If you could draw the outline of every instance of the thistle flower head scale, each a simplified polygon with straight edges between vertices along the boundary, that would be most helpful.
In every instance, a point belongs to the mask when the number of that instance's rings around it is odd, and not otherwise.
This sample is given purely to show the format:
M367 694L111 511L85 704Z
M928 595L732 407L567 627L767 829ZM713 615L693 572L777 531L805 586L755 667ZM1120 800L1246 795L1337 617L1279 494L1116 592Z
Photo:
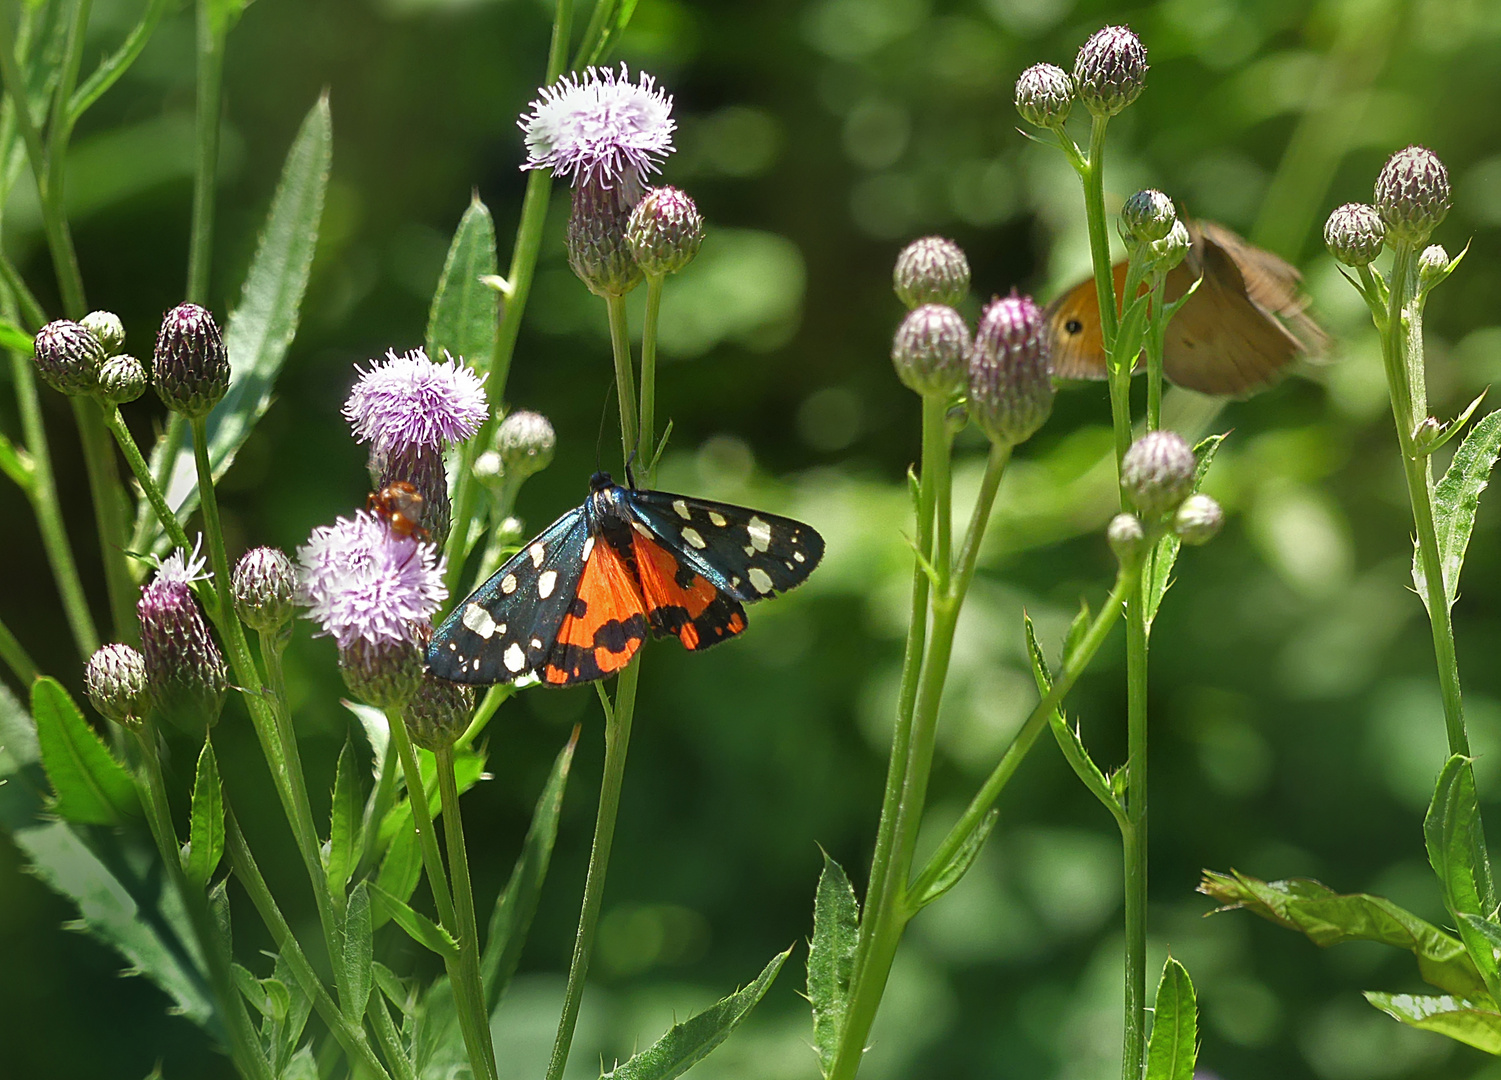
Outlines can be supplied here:
M672 98L658 87L652 76L641 71L633 84L624 62L618 71L591 67L579 74L567 74L551 85L542 89L518 124L525 134L528 158L522 169L550 168L556 176L569 179L575 186L590 182L608 188L620 183L641 186L673 149Z
M296 577L294 568L288 556L277 548L259 547L247 551L240 559L233 570L233 594L236 611L241 620L256 631L275 631L293 618L296 589Z
M69 395L87 394L96 389L99 371L105 360L105 351L94 334L78 323L67 320L57 320L40 328L34 338L33 351L37 367L44 380L56 390Z
M149 695L158 712L184 731L198 735L218 720L229 683L223 655L212 638L191 587L194 582L206 579L200 539L191 554L179 548L162 561L152 581L143 589L136 608L141 623L142 651Z
M441 363L431 361L420 347L400 355L391 349L383 360L374 360L356 381L342 410L358 442L372 444L372 457L416 446L438 449L471 438L489 414L483 387L484 377L449 356Z
M298 548L298 602L307 608L306 616L320 624L321 633L333 636L342 650L356 642L383 643L415 642L419 633L418 626L427 622L448 594L442 580L444 563L433 545L392 531L386 523L363 511L350 518L339 518L334 525L315 528L306 544Z
M97 388L99 397L113 405L123 404L137 399L143 394L148 383L148 376L142 363L134 357L124 353L112 356L105 360L99 371Z
M425 671L420 683L409 700L403 717L413 743L422 748L434 751L451 746L467 728L474 708L474 690L470 687L441 679Z
M969 415L993 442L1010 445L1020 444L1037 431L1051 414L1054 396L1050 373L1050 352L1045 314L1031 298L1014 292L1008 297L995 299L985 308L976 331L968 365Z
M627 233L636 201L630 197L624 185L609 189L591 180L575 186L566 236L566 248L570 267L592 292L603 297L620 297L632 291L643 280L643 269L638 263Z
M384 708L402 705L410 699L419 687L424 675L423 646L415 641L370 641L360 637L339 648L339 668L347 687L358 698L373 706Z
M101 310L89 312L79 323L95 335L108 356L114 356L122 350L125 339L125 331L120 317L112 312Z
M910 310L930 303L957 306L969 293L971 273L965 252L954 241L938 236L928 236L911 242L899 254L893 270L893 285L898 297Z
M98 712L108 719L127 726L136 726L144 715L148 700L145 662L140 652L128 645L113 642L98 649L87 663L84 676L85 692Z
M1156 519L1178 508L1192 490L1198 462L1187 442L1177 433L1164 429L1147 433L1133 443L1122 458L1120 473L1121 485L1139 512L1148 519Z
M1452 206L1452 195L1447 170L1437 155L1425 147L1412 145L1392 155L1381 171L1375 184L1374 201L1392 236L1399 240L1422 243L1444 219Z
M1144 526L1136 515L1122 512L1113 517L1107 528L1107 541L1118 561L1124 566L1134 566L1141 558L1146 548L1146 538Z
M1155 189L1142 189L1131 195L1126 201L1121 212L1121 225L1127 236L1139 243L1152 243L1165 239L1178 221L1177 211L1170 197Z
M203 417L223 398L228 389L231 375L230 361L220 330L211 313L197 304L183 303L164 314L155 346L152 363L152 379L159 397L168 408L191 418Z
M1077 96L1093 114L1108 117L1118 114L1133 102L1142 92L1148 67L1146 49L1136 34L1127 26L1106 26L1091 36L1078 52L1073 72L1074 89Z
M1333 210L1325 223L1324 238L1327 248L1337 261L1349 266L1358 268L1368 265L1380 254L1385 242L1387 229L1381 214L1375 207L1357 203L1346 203Z
M1040 127L1059 128L1067 120L1074 100L1073 80L1067 72L1052 63L1038 63L1028 68L1019 76L1015 85L1014 102L1019 114L1029 123Z
M416 495L416 506L420 508L420 521L415 522L426 534L424 538L439 549L446 542L452 519L452 506L443 454L438 448L418 444L403 446L385 453L377 452L371 454L370 469L374 491L385 494L392 484L409 484Z
M636 262L647 277L658 278L680 271L692 261L701 247L705 235L704 220L693 199L676 187L663 186L650 189L634 208L626 224L626 237Z
M954 396L964 388L967 376L967 366L971 345L970 331L962 316L951 307L934 303L921 306L908 313L895 334L891 354L894 367L903 384L920 395Z

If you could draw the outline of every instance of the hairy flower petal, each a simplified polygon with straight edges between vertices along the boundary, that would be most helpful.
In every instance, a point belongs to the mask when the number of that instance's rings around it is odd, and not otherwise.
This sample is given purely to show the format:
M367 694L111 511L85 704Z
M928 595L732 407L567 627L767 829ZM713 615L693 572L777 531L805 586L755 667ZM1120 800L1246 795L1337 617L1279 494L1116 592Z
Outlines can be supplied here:
M307 617L319 623L323 634L333 635L341 648L347 648L358 639L369 643L415 641L415 624L425 624L448 594L442 580L445 563L434 546L407 535L393 533L384 521L361 511L353 519L341 518L333 525L315 528L307 543L298 549L298 602L307 608Z

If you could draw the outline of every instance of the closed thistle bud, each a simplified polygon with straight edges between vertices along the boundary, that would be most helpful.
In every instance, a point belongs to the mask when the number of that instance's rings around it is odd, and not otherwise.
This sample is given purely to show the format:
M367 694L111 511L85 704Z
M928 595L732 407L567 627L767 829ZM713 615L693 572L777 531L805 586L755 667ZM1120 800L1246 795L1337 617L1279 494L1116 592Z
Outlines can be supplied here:
M1172 200L1162 192L1154 189L1143 189L1136 192L1127 199L1121 213L1121 223L1127 236L1140 243L1153 243L1167 238L1179 220Z
M1107 541L1112 551L1121 565L1129 567L1138 563L1144 555L1146 547L1146 537L1144 528L1139 518L1130 513L1119 513L1111 520L1107 528Z
M971 342L970 332L962 316L951 307L938 304L926 304L908 313L895 334L891 354L893 364L902 383L919 395L955 396L963 390L967 377L967 365Z
M704 221L693 199L680 190L669 186L651 188L630 213L626 229L626 237L637 264L647 277L659 278L679 271L689 264L697 254L705 236Z
M145 662L140 652L128 645L113 643L104 646L95 652L86 665L84 683L86 695L99 713L110 720L131 728L137 727L144 715L148 701Z
M1148 268L1157 273L1165 273L1182 263L1192 246L1192 242L1185 225L1181 220L1175 220L1166 235L1161 239L1146 245L1145 261Z
M1375 207L1357 203L1346 203L1336 208L1327 219L1324 231L1324 240L1329 251L1340 263L1357 268L1366 266L1379 256L1385 243L1387 229L1381 214Z
M904 305L911 309L930 303L957 306L968 294L971 279L970 268L963 250L951 240L936 236L930 236L913 241L902 250L895 264L893 276L895 292Z
M93 333L103 348L107 356L114 356L122 350L125 338L125 331L121 319L114 313L100 310L91 312L80 320L80 324Z
M291 560L284 552L272 547L258 547L248 551L240 558L233 572L232 585L236 615L250 628L263 632L274 632L293 619L296 588L296 576Z
M1180 435L1167 429L1146 433L1128 449L1121 462L1121 484L1134 505L1144 518L1154 520L1176 509L1192 491L1197 465L1193 451Z
M157 338L152 364L153 381L157 394L168 408L190 418L204 417L227 393L230 378L229 358L218 326L209 310L195 304L184 303L166 312Z
M195 554L189 558L180 549L164 561L154 580L144 588L137 606L142 635L142 649L148 690L153 705L164 718L188 734L200 735L218 721L227 689L227 671L223 656L210 634L190 584L203 577L203 563Z
M1076 95L1094 115L1109 117L1120 113L1138 97L1144 88L1145 73L1148 69L1146 49L1135 33L1125 26L1107 26L1093 34L1079 50L1074 66L1073 81Z
M373 642L364 638L356 638L339 650L339 669L350 692L366 703L381 708L404 705L416 691L424 675L423 649L418 645L405 640L382 640Z
M143 365L138 359L127 354L119 354L106 359L99 371L97 393L100 398L114 406L136 400L144 393L148 382L147 374Z
M1051 380L1046 318L1030 297L1012 293L1009 297L993 300L983 312L971 351L968 370L970 416L993 443L1015 445L1025 441L1049 418L1055 392Z
M1184 500L1174 516L1172 527L1174 533L1185 543L1192 545L1202 545L1212 539L1220 530L1224 521L1224 513L1219 503L1207 494L1195 493Z
M1435 244L1425 247L1418 260L1418 275L1420 286L1429 287L1446 278L1450 265L1450 260L1443 246Z
M33 348L37 367L44 380L55 389L65 394L77 396L93 392L97 388L99 371L105 359L105 353L97 338L81 324L67 320L57 320L42 327L35 336Z
M634 205L623 201L621 187L607 188L596 182L584 182L574 189L571 214L567 229L567 247L569 266L593 293L607 298L626 295L641 282L643 275L626 238L626 228Z
M405 444L386 450L373 447L369 460L369 470L375 492L384 492L391 484L404 482L413 485L421 501L421 525L433 545L441 550L449 533L452 515L452 508L443 453L440 448L421 444Z
M1014 101L1019 114L1028 122L1039 127L1058 128L1064 124L1070 112L1074 97L1073 81L1067 72L1054 64L1038 63L1023 71L1016 82Z
M411 741L420 748L435 751L450 747L467 728L474 708L474 692L470 687L438 678L430 672L424 672L421 682L408 702L403 715Z
M495 447L499 457L502 474L508 481L519 482L545 469L553 460L556 443L554 428L544 415L526 410L517 410L507 415L497 429Z
M1452 206L1451 188L1446 168L1436 154L1426 148L1414 145L1397 152L1387 162L1379 174L1374 191L1374 201L1393 238L1421 244L1444 219Z
M504 470L501 457L498 452L492 449L482 453L477 457L471 470L473 476L488 487L495 488L502 484L504 476Z

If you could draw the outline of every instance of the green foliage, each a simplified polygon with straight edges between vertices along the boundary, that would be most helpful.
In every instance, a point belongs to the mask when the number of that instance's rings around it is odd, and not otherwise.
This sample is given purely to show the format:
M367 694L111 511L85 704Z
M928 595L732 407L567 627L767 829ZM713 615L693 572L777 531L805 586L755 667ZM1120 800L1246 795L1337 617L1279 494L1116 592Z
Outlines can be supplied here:
M1492 1054L1501 1055L1501 1013L1491 1004L1482 1005L1465 999L1448 996L1431 996L1366 992L1364 996L1372 1005L1405 1024L1418 1029L1435 1032Z
M1165 594L1172 582L1172 571L1181 547L1181 540L1170 532L1158 540L1143 572L1144 592L1144 607L1147 627L1150 631ZM1197 460L1192 491L1198 492L1217 453L1229 433L1207 436L1193 448Z
M1492 468L1501 452L1501 409L1482 418L1465 437L1443 477L1434 488L1434 516L1443 575L1443 583L1446 602L1452 607L1458 596L1458 583L1475 520L1481 492L1486 488ZM1412 575L1418 594L1428 604L1428 593L1419 551L1413 554Z
M443 928L376 884L368 885L373 908L382 910L387 918L394 921L416 942L448 961L457 960L458 947L453 937Z
M1485 851L1471 760L1459 755L1452 755L1441 772L1424 825L1424 834L1430 862L1444 890L1446 905L1458 921L1459 934L1493 997L1501 998L1501 979L1492 942L1466 916L1479 920L1495 911L1496 905Z
M815 896L813 935L807 961L807 997L812 1007L814 1046L823 1075L828 1076L842 1034L853 972L859 926L859 905L852 887L843 869L826 853Z
M973 831L967 835L948 863L938 870L931 885L909 898L909 904L914 913L941 897L955 886L971 868L999 819L999 810L991 809L980 821Z
M372 986L373 974L373 935L370 893L371 885L361 881L350 893L342 926L343 952L340 965L336 965L336 974L342 969L343 979L340 985L341 1005L346 1018L353 1024L359 1024L364 1014Z
M380 889L401 900L409 900L420 880L423 868L415 824L409 813L404 824L391 840L377 874L376 883ZM390 915L377 904L375 924L378 927L388 921Z
M1124 802L1094 761L1082 741L1082 735L1078 728L1070 725L1061 710L1055 710L1048 718L1050 728L1067 762L1084 785L1111 813L1121 828L1127 824ZM1024 628L1035 681L1040 694L1045 695L1052 689L1052 679L1045 656L1036 638L1035 628L1030 617L1024 614ZM1064 649L1065 663L1089 626L1088 610L1085 606L1072 623Z
M495 232L491 215L486 205L475 196L466 210L455 232L430 309L426 334L426 349L430 358L441 363L446 354L462 360L475 371L488 371L494 352L498 294L481 279L497 273Z
M485 760L483 753L468 748L460 749L456 747L454 753L454 766L458 791L461 795L476 783L484 772ZM410 803L404 800L392 808L380 825L378 842L383 847L388 846L400 831L408 827L412 820L412 809ZM430 751L418 750L419 766L424 787L428 794L429 811L436 819L440 812L440 796L437 788L435 760Z
M1186 969L1176 959L1169 957L1165 964L1156 994L1153 1023L1147 1050L1146 1080L1193 1080L1197 1050L1197 1009L1194 987Z
M198 759L191 799L189 843L183 861L185 874L189 882L200 889L205 887L222 859L226 841L224 804L222 786L211 739L206 738Z
M324 856L327 883L330 895L342 897L355 864L360 846L361 811L355 757L351 743L347 737L338 757L330 813L330 834Z
M590 23L572 66L577 69L600 63L609 58L629 24L637 6L637 0L597 0Z
M117 762L82 715L64 688L52 678L42 678L32 685L31 705L42 763L54 792L53 809L67 820L82 824L113 825L139 813L139 802L134 780L122 765Z

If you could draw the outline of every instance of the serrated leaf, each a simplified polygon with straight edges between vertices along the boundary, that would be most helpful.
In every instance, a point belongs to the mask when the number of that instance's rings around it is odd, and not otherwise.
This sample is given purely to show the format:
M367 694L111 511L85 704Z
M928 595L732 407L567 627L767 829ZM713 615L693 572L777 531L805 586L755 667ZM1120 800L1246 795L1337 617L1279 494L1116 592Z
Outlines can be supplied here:
M289 998L286 1018L281 1028L279 1044L272 1047L274 1066L278 1073L285 1069L296 1049L312 1009L311 998L293 973L282 955L277 955L273 975L275 980L286 988Z
M338 758L330 812L330 834L325 861L326 878L329 891L332 895L343 896L360 847L359 836L361 821L361 809L354 750L347 736Z
M1089 791L1107 808L1120 825L1125 823L1125 812L1121 799L1115 792L1112 785L1095 763L1082 742L1082 738L1078 731L1068 723L1061 710L1055 709L1048 718L1050 728L1067 762ZM1052 678L1042 649L1036 638L1035 628L1029 616L1024 613L1024 627L1029 656L1032 662L1034 678L1040 695L1045 697L1052 690ZM1083 620L1076 618L1076 625ZM1080 616L1088 614L1086 609Z
M754 982L671 1029L652 1046L605 1074L609 1080L672 1080L700 1061L719 1045L764 996L791 952L790 948L771 960Z
M955 852L952 859L939 871L932 883L919 895L912 897L913 910L918 910L933 902L955 886L971 868L999 818L999 811L992 809L984 817L976 828L967 835L963 843Z
M1440 425L1435 429L1428 429L1421 423L1414 433L1415 450L1420 454L1431 455L1449 443L1468 423L1488 393L1488 388L1480 393L1463 411L1451 420Z
M189 881L200 888L205 887L222 859L226 841L225 816L222 787L211 740L206 738L198 759L191 799L189 845L184 864L184 872Z
M1492 1005L1485 1005L1452 996L1431 996L1367 992L1363 995L1374 1006L1399 1021L1412 1027L1441 1034L1457 1041L1495 1055L1501 1055L1501 1013Z
M341 989L341 1006L346 1018L357 1027L361 1022L373 983L373 929L369 883L362 881L350 892L342 932L342 964L344 979Z
M426 335L426 346L429 357L440 363L446 354L462 361L475 371L487 371L494 352L499 294L481 281L482 276L497 274L495 231L490 211L475 195L463 215L452 240L430 309Z
M1442 769L1423 827L1430 862L1443 888L1447 906L1458 922L1459 935L1489 988L1501 990L1501 979L1494 950L1484 935L1466 922L1465 915L1484 917L1495 908L1490 891L1489 867L1484 864L1485 854L1471 760L1461 755L1452 755Z
M423 870L420 849L413 820L408 814L403 830L396 833L387 850L378 872L376 882L382 890L404 901L409 900L420 880ZM378 928L389 920L389 916L376 904L374 925Z
M278 1076L278 1080L321 1080L321 1076L310 1045L304 1045L292 1057L285 1068Z
M538 801L520 854L505 888L498 898L489 923L480 963L482 983L485 989L487 1014L495 1010L515 972L538 905L556 839L564 795L578 736L576 728L573 736L558 755Z
M377 884L369 884L368 889L372 909L384 909L388 917L399 925L413 940L449 961L458 960L458 947L456 941L446 930L383 889Z
M1433 512L1446 603L1451 607L1455 603L1461 570L1473 528L1480 495L1488 484L1490 472L1501 450L1501 409L1484 417L1475 424L1456 451L1448 469L1435 487ZM1428 591L1420 553L1415 550L1413 560L1413 581L1421 598L1428 604Z
M1155 999L1154 1016L1147 1054L1146 1080L1193 1080L1197 1049L1197 1025L1195 992L1187 971L1177 960L1169 957L1165 964Z
M1463 942L1384 898L1365 894L1338 894L1321 883L1307 878L1268 882L1233 871L1227 875L1206 870L1198 890L1224 905L1220 910L1243 908L1280 925L1301 932L1322 948L1350 940L1375 941L1414 953L1421 977L1431 985L1461 997L1485 996L1487 987Z
M853 972L859 925L859 905L847 876L838 863L824 852L824 862L815 894L814 928L807 961L807 996L812 1007L814 1046L823 1075L827 1077L833 1064L843 1030Z
M42 763L55 794L54 809L62 817L82 824L115 824L140 810L135 782L86 721L66 691L55 679L44 677L32 684L31 704Z

